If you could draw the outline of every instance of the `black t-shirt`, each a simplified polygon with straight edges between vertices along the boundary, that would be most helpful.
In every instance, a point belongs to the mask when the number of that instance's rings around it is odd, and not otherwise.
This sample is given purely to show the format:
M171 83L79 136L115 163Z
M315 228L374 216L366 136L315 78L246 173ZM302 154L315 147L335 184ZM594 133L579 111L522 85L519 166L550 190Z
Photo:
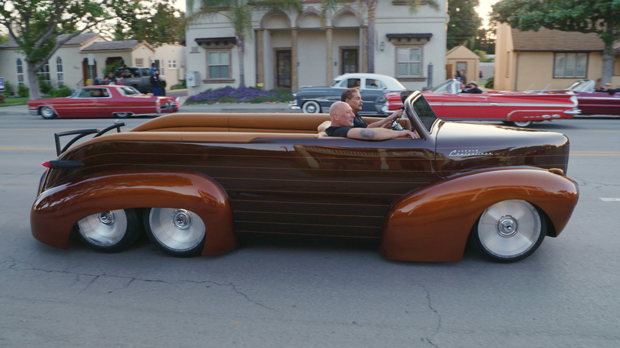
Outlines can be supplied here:
M368 126L369 125L365 122L363 120L359 114L356 114L354 120L354 125L353 127L363 128L367 128Z
M324 131L326 132L328 136L339 137L347 137L347 132L351 129L355 127L338 127L330 126Z

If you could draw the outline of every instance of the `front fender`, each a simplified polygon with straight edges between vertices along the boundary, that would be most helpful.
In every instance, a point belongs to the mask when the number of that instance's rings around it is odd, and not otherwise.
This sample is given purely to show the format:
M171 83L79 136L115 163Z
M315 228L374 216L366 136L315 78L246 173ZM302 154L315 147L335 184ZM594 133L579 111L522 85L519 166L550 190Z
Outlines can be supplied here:
M38 240L51 246L68 249L70 234L73 226L81 219L89 215L108 210L138 208L182 208L190 210L198 214L207 226L206 239L202 255L224 253L237 246L230 203L224 190L212 179L199 173L184 171L165 170L156 172L150 171L133 171L111 172L79 179L46 190L38 196L31 210L31 228L33 236Z
M412 192L395 202L388 212L382 237L380 250L384 256L391 259L408 261L445 262L456 262L461 260L468 236L475 222L485 209L498 202L511 199L525 200L535 205L545 213L556 236L564 229L577 203L578 191L575 183L568 178L539 169L501 169L468 174L441 181Z

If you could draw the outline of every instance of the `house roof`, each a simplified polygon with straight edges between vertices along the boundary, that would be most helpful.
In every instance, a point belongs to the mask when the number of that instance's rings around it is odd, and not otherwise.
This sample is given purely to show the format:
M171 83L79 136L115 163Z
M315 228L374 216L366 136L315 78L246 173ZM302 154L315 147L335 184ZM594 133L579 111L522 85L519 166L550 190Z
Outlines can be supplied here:
M70 39L70 40L63 44L63 46L79 46L83 44L100 35L101 34L95 33L83 33L76 36ZM18 45L11 36L8 41L0 46L0 48L18 48ZM57 40L59 41L65 38L71 34L58 35Z
M124 41L110 41L96 42L81 50L84 52L105 51L132 50L143 43L137 40L126 40Z
M446 58L461 58L480 59L480 56L479 56L475 53L466 47L462 45L460 45L451 49L447 52L446 53Z
M514 47L514 51L604 51L604 42L595 33L565 32L567 31L551 30L542 28L537 31L520 31L512 28L512 34Z

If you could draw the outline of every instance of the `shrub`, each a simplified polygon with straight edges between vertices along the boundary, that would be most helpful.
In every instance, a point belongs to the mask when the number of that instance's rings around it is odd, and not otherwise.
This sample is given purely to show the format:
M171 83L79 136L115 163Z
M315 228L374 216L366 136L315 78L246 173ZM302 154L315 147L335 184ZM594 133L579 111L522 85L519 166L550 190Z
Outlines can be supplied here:
M29 88L23 84L19 84L18 87L18 96L21 97L29 97Z
M68 87L64 86L63 86L58 89L54 90L53 89L50 93L51 96L56 98L59 97L66 97L72 95L72 92Z
M6 97L4 93L0 93L0 104L5 102Z
M9 97L13 95L13 89L11 84L9 81L5 81L5 89L2 93L4 96Z
M170 87L172 88L169 89L173 90L180 89L185 89L187 88L186 84L186 80L184 79L182 80L180 80L179 83L176 84Z
M123 67L125 64L123 60L121 59L122 60L118 60L109 65L106 65L103 69L103 75L104 77L109 75L110 72L115 73L116 69L119 68Z
M494 78L492 77L490 77L486 82L484 86L486 88L492 88L490 89L494 88Z
M283 102L292 101L293 97L289 89L282 88L278 88L268 91L263 90L255 87L243 87L235 88L229 86L213 90L210 89L187 99L187 104L199 104L230 103L253 103L276 102Z
M44 78L44 75L38 75L39 87L41 93L44 94L50 94L53 88L51 84L47 82Z

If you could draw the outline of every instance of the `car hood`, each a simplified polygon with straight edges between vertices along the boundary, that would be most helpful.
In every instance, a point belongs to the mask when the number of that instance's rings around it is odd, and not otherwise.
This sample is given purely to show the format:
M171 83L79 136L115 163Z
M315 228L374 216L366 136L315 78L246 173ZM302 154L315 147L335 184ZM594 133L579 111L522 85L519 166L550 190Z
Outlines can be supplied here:
M492 167L508 166L532 166L546 169L557 168L567 171L569 148L569 139L564 135L559 133L512 127L500 125L485 125L447 122L439 120L436 126L436 164L439 175L446 177L464 172Z

